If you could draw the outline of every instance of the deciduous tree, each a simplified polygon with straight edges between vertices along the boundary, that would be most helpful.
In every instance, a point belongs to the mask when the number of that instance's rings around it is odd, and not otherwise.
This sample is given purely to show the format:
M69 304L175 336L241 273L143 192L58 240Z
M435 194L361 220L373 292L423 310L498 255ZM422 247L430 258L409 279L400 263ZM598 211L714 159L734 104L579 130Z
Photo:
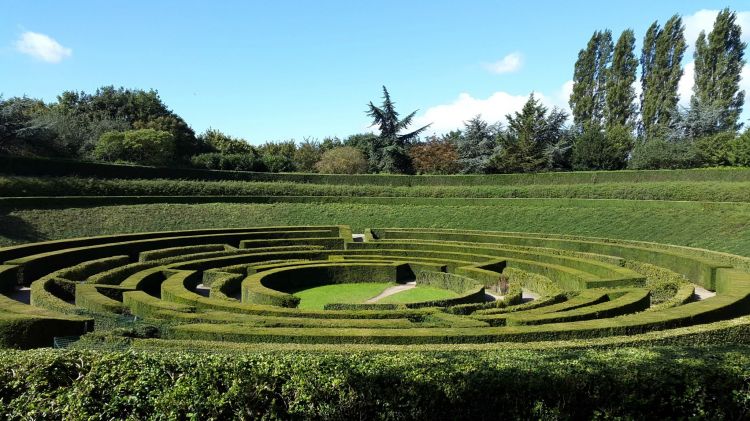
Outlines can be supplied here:
M746 44L741 39L742 30L738 23L736 13L724 8L717 16L712 31L707 35L702 30L697 40L694 54L695 64L695 80L691 102L691 107L713 108L719 111L713 124L713 133L738 130L742 125L737 123L744 103L745 92L740 90L741 72L745 64L744 55Z

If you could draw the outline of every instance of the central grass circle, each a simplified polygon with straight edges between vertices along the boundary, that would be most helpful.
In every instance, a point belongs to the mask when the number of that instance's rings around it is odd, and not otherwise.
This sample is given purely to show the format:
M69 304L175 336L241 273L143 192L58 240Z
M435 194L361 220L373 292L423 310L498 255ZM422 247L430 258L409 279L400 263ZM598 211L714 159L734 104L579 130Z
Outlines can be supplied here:
M396 283L370 282L362 283L346 283L325 285L299 290L293 294L301 299L298 308L309 310L322 310L326 304L337 303L350 303L355 304L364 303L365 301L378 295L386 289L397 284Z

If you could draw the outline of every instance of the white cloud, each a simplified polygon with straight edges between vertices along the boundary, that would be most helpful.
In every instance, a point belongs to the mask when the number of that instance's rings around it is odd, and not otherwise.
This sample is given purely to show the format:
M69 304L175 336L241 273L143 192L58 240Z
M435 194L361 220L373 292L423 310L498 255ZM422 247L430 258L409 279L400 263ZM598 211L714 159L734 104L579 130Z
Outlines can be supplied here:
M72 50L63 46L52 38L44 34L27 31L23 33L16 43L16 47L19 52L49 63L57 63L72 55Z
M518 52L514 52L507 55L500 60L493 63L489 63L484 65L485 69L493 73L498 74L511 73L516 71L520 69L522 65L522 55Z
M685 107L689 105L690 99L693 93L694 78L695 70L695 61L690 61L692 62L687 63L683 69L683 74L678 84L678 94L680 98L679 103L681 106Z
M418 127L432 123L428 133L433 134L439 134L464 127L464 123L480 113L483 120L493 123L498 121L505 122L506 115L520 110L528 99L528 95L515 95L500 91L492 94L487 98L476 98L467 93L460 93L456 100L448 104L437 105L429 108L415 118L414 127ZM535 97L548 107L556 106L569 112L567 103L572 86L572 81L566 81L558 91L551 95L546 95L536 92Z

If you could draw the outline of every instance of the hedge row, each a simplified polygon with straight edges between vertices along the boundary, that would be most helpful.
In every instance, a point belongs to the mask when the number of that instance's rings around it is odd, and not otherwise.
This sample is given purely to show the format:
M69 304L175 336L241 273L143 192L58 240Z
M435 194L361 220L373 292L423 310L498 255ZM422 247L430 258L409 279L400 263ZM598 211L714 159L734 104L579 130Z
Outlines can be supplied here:
M52 242L0 249L0 253L13 258L5 263L21 266L20 279L32 280L33 304L72 314L76 309L70 302L74 296L79 307L99 312L126 313L164 322L163 333L167 338L292 343L361 343L386 344L477 343L505 341L538 341L580 339L617 335L630 335L727 319L745 314L750 301L750 274L685 248L655 246L643 243L522 234L439 230L374 229L366 243L347 242L348 227L266 228L165 233L134 234L108 237ZM482 305L447 314L438 309L354 309L304 312L294 308L298 300L293 294L296 290L330 282L401 281L432 269L430 282L441 282L440 287L453 289L475 302L484 296L483 286L494 281L506 268L536 272L535 283L550 278L566 289L645 282L643 275L617 264L623 260L584 258L601 253L667 266L688 276L699 274L702 281L715 287L718 295L714 298L649 312L649 290L586 290L572 298L558 302L557 294L516 312ZM204 297L195 292L196 286L206 278L205 271L224 269L235 285L222 285L219 277L217 291L231 292L241 278L242 303L228 298ZM213 251L195 253L202 243L215 248L225 243L258 246L234 255L213 255ZM162 259L151 262L124 264L147 253ZM508 304L520 297L520 282L516 282ZM435 306L454 305L456 301L418 303ZM675 300L685 302L686 289L676 291ZM548 252L551 244L571 254ZM85 287L61 277L67 272ZM311 232L325 235L320 238L306 238ZM122 268L110 269L116 264L123 264Z
M31 176L73 176L111 178L221 180L284 181L296 183L329 184L367 184L404 186L427 185L458 185L463 186L478 185L519 184L572 184L618 182L634 183L648 181L750 181L750 170L738 168L729 168L674 170L606 171L526 174L424 176L386 175L379 174L341 175L289 173L267 173L201 170L178 168L162 168L37 158L0 156L0 169L4 174Z
M507 244L566 249L577 251L612 255L643 262L649 263L662 267L668 268L709 289L714 289L715 274L718 269L731 267L730 264L707 259L702 256L691 253L688 248L658 249L648 246L648 243L639 245L635 242L628 244L624 242L616 243L605 240L591 239L569 239L562 236L544 236L532 234L510 233L498 233L464 232L453 230L433 230L389 229L385 230L373 230L377 238L386 239L409 239L459 241L498 244Z
M507 351L456 353L423 352L413 353L244 353L239 355L172 353L51 351L7 352L0 355L0 388L6 418L103 419L135 418L226 419L241 417L269 419L534 419L672 419L676 418L741 419L748 415L748 378L750 374L750 351L745 347L699 348L664 348L569 351Z
M188 196L230 196L234 197L277 196L387 197L416 198L565 198L727 202L750 202L750 182L682 181L633 183L510 185L505 184L473 186L462 185L400 186L361 184L304 184L288 182L216 181L124 179L93 179L69 177L42 178L28 177L0 177L0 197L117 196Z

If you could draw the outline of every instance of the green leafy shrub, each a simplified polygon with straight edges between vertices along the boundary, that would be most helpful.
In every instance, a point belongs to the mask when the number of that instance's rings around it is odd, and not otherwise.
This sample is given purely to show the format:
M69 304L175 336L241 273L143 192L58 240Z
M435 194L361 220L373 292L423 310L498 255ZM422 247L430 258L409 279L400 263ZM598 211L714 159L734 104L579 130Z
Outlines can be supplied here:
M741 166L746 167L750 166L750 129L743 134L734 138L730 143L729 141L728 149L729 161L732 166Z
M174 137L169 132L150 129L142 129L123 132L107 132L102 135L94 150L94 157L99 160L110 161L123 161L144 164L158 165L170 163L174 157L175 149Z
M726 166L731 164L731 146L734 142L736 135L732 132L723 132L710 136L700 138L695 141L695 146L697 153L697 158L700 163L705 166Z
M368 164L363 154L357 148L347 146L332 149L325 152L315 166L318 172L326 174L355 174L366 173L368 169Z
M640 142L636 144L631 154L631 158L628 164L629 169L669 169L688 168L697 166L700 161L697 151L692 142L687 140L674 142L658 139L652 139L644 142Z
M255 171L262 172L267 170L267 168L262 160L254 153L237 153L233 154L213 153L207 153L191 157L191 164L193 167L211 170L249 171Z
M277 173L282 172L291 172L295 170L294 161L289 157L284 155L278 154L264 154L261 159L262 163L269 172Z

